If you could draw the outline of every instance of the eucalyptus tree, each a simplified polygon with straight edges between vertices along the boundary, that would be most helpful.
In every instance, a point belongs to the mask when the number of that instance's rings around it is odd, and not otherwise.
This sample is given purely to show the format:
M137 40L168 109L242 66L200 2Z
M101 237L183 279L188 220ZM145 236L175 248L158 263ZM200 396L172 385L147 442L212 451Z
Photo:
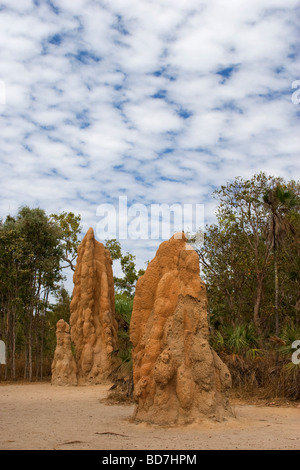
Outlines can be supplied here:
M62 255L61 244L61 231L57 224L51 221L42 209L36 208L22 207L15 217L8 216L0 228L0 284L2 317L4 314L6 327L5 336L8 343L11 377L15 379L16 333L16 327L18 326L20 340L23 344L23 351L25 359L25 376L31 380L33 376L32 366L33 362L33 335L35 338L36 348L39 352L38 356L42 365L43 351L43 337L44 319L49 299L49 294L57 289L58 284L62 279L60 271L60 262Z
M228 183L215 191L214 195L219 202L216 210L217 224L209 226L206 230L203 246L198 250L201 264L207 281L210 297L210 303L215 310L231 311L230 321L236 321L239 317L249 321L249 310L252 304L252 320L258 333L261 334L268 321L270 313L266 287L274 254L274 246L278 247L279 241L287 230L288 216L295 205L296 198L291 194L294 187L299 191L299 184L293 182L285 183L282 178L277 178L260 173L248 180L237 176L233 182ZM276 322L278 330L278 318ZM274 193L274 188L278 188Z
M255 290L255 277L253 273L255 268L251 251L244 233L236 224L232 223L229 224L221 220L219 224L213 224L206 227L203 243L201 247L194 246L198 254L201 266L201 275L206 282L208 295L208 302L209 322L213 324L224 324L229 323L235 326L243 322L252 320L252 314L253 294Z
M78 247L80 243L80 234L82 228L80 224L81 220L81 215L76 215L72 212L63 212L59 214L51 214L50 219L56 223L60 227L61 233L61 237L62 259L66 264L61 267L64 268L71 268L72 271L75 271L75 261L77 257L77 253Z
M144 269L137 270L135 261L136 257L131 253L127 252L123 256L121 245L119 241L115 239L109 239L105 241L105 248L109 250L112 260L119 260L123 276L123 277L114 277L115 288L131 297L134 291L136 283L139 277L144 274Z
M20 311L22 300L22 293L26 283L26 278L23 267L24 260L23 251L23 240L18 230L15 218L8 216L4 222L0 226L0 300L1 322L1 331L7 345L7 352L9 360L6 365L6 370L5 374L7 379L8 367L10 367L11 378L14 380L16 376L15 363L16 339L16 327L17 317Z
M247 180L240 177L235 178L233 182L223 186L213 194L219 199L219 204L217 210L217 216L219 223L223 226L225 230L233 226L243 234L245 244L245 248L249 254L249 265L255 277L253 305L253 322L258 332L262 333L262 322L260 309L263 293L263 286L272 253L272 242L269 237L265 236L266 229L268 222L268 215L266 207L263 201L263 196L270 187L274 186L276 178L260 173Z
M43 354L43 332L45 321L45 314L48 303L49 294L57 289L62 277L60 271L60 261L62 257L61 236L61 231L57 224L49 219L44 210L37 208L32 209L28 207L24 207L19 210L16 219L16 226L22 240L23 264L22 268L26 275L26 291L23 289L23 308L26 351L27 378L32 381L32 369L33 359L32 355L33 343L33 326L35 326L35 335L39 334L42 340L36 342L40 349L41 365Z

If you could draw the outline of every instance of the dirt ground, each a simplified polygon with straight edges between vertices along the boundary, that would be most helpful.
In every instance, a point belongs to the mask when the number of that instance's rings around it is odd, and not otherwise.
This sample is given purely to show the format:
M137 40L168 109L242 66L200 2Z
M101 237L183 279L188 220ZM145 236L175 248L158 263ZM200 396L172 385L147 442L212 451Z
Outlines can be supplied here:
M166 450L239 449L300 449L300 406L260 406L233 400L232 404L236 417L223 422L205 422L184 427L165 428L133 423L131 419L134 411L134 405L109 405L102 401L106 398L108 386L72 387L68 388L52 386L48 383L22 384L18 383L12 384L0 383L0 450L76 450Z

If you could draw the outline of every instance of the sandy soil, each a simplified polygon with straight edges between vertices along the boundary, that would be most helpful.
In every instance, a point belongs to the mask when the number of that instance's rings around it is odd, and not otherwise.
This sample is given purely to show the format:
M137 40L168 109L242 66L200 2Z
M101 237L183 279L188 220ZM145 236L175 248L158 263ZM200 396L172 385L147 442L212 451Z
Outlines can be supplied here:
M204 422L200 424L183 427L165 428L133 423L131 419L134 409L134 405L109 405L102 402L106 397L108 386L76 387L72 388L54 387L48 383L36 384L8 384L0 383L0 450L74 449L99 450L190 450L213 449L300 449L300 407L277 407L261 406L238 403L232 404L237 417L224 422Z

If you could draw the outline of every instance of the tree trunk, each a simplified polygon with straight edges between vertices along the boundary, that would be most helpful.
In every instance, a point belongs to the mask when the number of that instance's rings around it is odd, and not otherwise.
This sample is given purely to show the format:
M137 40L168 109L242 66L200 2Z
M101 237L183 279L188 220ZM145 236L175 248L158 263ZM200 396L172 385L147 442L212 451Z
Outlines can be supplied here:
M28 341L28 359L29 373L28 375L29 381L32 381L32 312L30 308L29 316L30 314L29 322Z
M13 310L10 310L8 314L8 326L7 343L7 348L9 352L10 379L13 380L15 379L15 361L14 340L14 315Z
M24 377L25 381L27 378L27 374L28 366L27 368L28 362L27 345L26 341L25 343L24 356Z
M42 381L43 377L43 365L44 347L44 340L45 322L45 314L41 316L41 336L40 355L40 378Z
M263 287L263 277L261 273L257 273L257 277L256 294L255 298L254 307L253 319L256 330L259 335L263 334L262 333L261 323L259 314L261 301L262 297Z
M277 337L279 334L279 301L278 303L279 295L279 289L278 272L277 255L277 251L275 243L274 246L274 271L275 291L275 333Z
M43 313L41 317L41 323L42 321L41 328L41 366L40 375L41 381L43 378L43 373L44 345L45 324L46 318L46 314L49 296L49 290L47 289L44 300L45 300L44 308Z
M9 379L8 378L8 363L9 359L8 344L8 314L7 312L6 325L6 357L5 374L5 380Z
M16 337L15 331L16 327L16 312L14 307L12 315L12 324L11 326L12 330L11 334L12 338L11 337L12 345L11 343L12 353L11 364L12 368L11 372L12 380L16 380L16 363L15 361Z

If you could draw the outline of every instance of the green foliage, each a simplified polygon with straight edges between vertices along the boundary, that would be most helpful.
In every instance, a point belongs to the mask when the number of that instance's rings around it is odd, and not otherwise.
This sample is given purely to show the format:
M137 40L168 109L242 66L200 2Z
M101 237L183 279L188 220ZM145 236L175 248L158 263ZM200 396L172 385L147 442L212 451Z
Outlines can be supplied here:
M300 368L291 362L293 340L300 340L299 322L300 298L300 183L259 173L250 179L237 178L232 182L222 186L214 194L218 201L217 222L206 228L201 245L197 236L189 240L197 250L201 266L201 275L206 282L209 304L209 322L212 330L211 343L214 349L228 360L235 383L241 383L247 376L247 386L254 383L264 387L269 378L273 385L278 383L283 393L294 397L299 396ZM15 217L9 216L0 221L0 332L8 347L9 359L7 370L15 378L15 356L22 355L25 367L24 376L32 379L35 370L37 378L43 376L43 357L52 358L56 344L55 331L56 322L61 318L69 320L70 295L60 285L63 278L61 268L69 267L74 271L80 233L80 216L65 212L49 216L39 208L22 207ZM106 240L105 246L110 252L113 260L119 260L123 276L115 279L115 310L119 326L118 333L119 345L114 354L117 363L116 372L122 383L132 372L131 347L129 330L133 304L133 295L138 278L144 274L144 270L137 271L135 255L127 252L123 254L120 242L116 239ZM273 334L279 346L275 346L271 339ZM55 295L55 304L51 305L49 299Z
M279 353L283 356L286 356L291 357L294 351L292 348L292 345L294 341L300 340L300 326L296 325L292 323L292 324L289 325L285 325L280 335L280 339L282 340L282 344L278 349Z
M127 252L126 255L123 255L120 261L122 270L125 277L116 279L116 283L117 287L125 290L128 294L132 294L134 287L138 277L136 270L135 261L135 256Z
M7 368L14 380L16 374L15 363L16 353L24 354L25 376L32 380L33 376L33 359L35 359L37 377L43 375L43 361L46 333L46 320L49 303L49 296L55 293L62 279L61 270L61 261L63 257L63 234L61 228L54 219L47 216L44 210L37 208L21 207L15 217L8 216L5 221L0 224L0 329L7 343L9 362Z
M105 248L109 250L112 260L117 260L122 258L121 244L115 239L109 239L105 241Z
M197 249L201 265L201 271L207 286L209 305L209 317L212 324L225 324L229 322L237 325L246 321L253 323L258 334L267 336L274 331L276 335L287 319L297 317L297 310L300 306L300 208L299 204L300 182L286 182L280 178L275 178L261 173L246 181L239 177L213 193L219 201L217 212L217 223L206 227L203 245Z
M60 214L51 214L51 218L60 229L61 244L62 252L62 260L67 263L63 268L69 267L75 272L75 266L74 262L77 256L77 250L80 243L79 236L81 232L81 225L80 227L81 216L75 214L71 212L63 212Z
M132 345L130 341L130 333L129 329L133 305L133 298L124 292L122 293L115 293L115 307L116 317L119 325L118 332L118 350L116 355L117 363L118 376L124 374L128 374L132 369L132 359L131 355Z
M123 277L114 277L115 287L117 291L121 293L123 292L132 297L135 287L136 283L139 277L144 274L144 270L141 269L137 272L135 261L136 257L132 254L127 252L125 255L123 255L120 243L115 239L111 239L105 241L105 248L109 250L111 255L112 260L120 260L120 263L123 274Z
M211 343L214 349L219 353L223 352L227 354L234 354L246 357L255 357L262 354L262 351L259 347L261 338L260 338L252 324L241 324L236 326L229 325L225 326L214 332L211 338Z
M217 213L217 223L206 228L203 245L198 250L202 274L207 285L209 308L209 318L213 333L211 339L212 346L222 357L228 366L232 376L234 387L242 387L244 391L255 390L264 391L266 397L284 396L288 398L297 399L300 395L300 366L291 362L292 352L291 346L293 341L300 339L299 322L300 298L300 209L299 205L300 183L293 181L286 182L280 178L275 178L261 173L248 180L238 178L217 190L215 194L219 201Z
M124 293L122 294L118 294L118 292L115 296L115 310L117 315L124 321L125 325L129 328L132 311L133 305L133 299Z

